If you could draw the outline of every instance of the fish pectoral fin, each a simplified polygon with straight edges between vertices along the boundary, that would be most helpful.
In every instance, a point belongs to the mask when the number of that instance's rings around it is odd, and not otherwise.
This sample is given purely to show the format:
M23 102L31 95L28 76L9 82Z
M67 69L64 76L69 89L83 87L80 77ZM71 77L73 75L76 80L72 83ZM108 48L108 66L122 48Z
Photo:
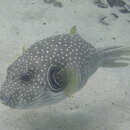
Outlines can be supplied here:
M48 74L48 80L50 87L51 90L55 92L58 92L63 90L65 94L67 97L71 97L71 96L78 88L78 74L75 67L67 68L69 67L62 67L57 65L53 65L49 67Z
M63 75L64 75L65 80L66 84L65 91L64 89L65 94L67 97L71 97L74 92L76 92L76 91L78 88L78 75L77 71L75 67L70 67L72 68L63 68L59 73Z
M14 62L19 56L15 56L8 62L10 63ZM25 46L23 46L22 49L22 53L23 55L26 50Z

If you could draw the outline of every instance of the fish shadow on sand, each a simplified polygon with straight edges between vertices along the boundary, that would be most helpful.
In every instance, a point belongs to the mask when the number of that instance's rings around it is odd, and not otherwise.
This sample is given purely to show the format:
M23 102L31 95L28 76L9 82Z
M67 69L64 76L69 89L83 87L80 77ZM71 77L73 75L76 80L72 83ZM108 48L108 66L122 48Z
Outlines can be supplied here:
M114 130L120 128L120 124L122 123L130 122L130 114L126 113L124 110L122 111L110 103L104 102L104 103L96 105L91 106L93 107L88 108L86 107L85 113L82 109L82 113L81 111L74 111L67 113L68 112L63 113L59 112L44 112L44 114L41 110L37 112L36 113L34 109L33 112L26 112L23 116L22 114L21 120L15 122L17 128L24 130L24 126L27 125L28 125L29 130L96 130L102 130L109 129ZM124 114L129 115L127 118L127 122L126 120L126 116L122 117L122 115L126 115Z

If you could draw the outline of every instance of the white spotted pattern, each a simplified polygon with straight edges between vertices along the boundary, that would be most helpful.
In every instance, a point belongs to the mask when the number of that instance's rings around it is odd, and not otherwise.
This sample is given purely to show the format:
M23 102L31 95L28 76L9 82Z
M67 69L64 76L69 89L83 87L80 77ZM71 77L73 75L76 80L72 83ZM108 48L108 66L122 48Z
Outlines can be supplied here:
M77 71L81 77L80 82L81 88L88 78L88 75L87 70L89 66L87 66L90 56L90 51L92 55L95 51L95 48L88 43L82 38L77 34L71 35L73 34L62 34L64 35L59 35L50 37L42 40L34 44L20 57L11 65L9 66L6 79L1 90L1 94L4 101L5 98L12 99L8 103L9 106L23 108L27 106L32 106L29 104L33 104L34 101L38 101L43 102L40 104L44 104L45 101L56 100L64 95L63 94L52 92L49 88L49 84L47 78L48 70L50 66L55 65L60 65L63 67L74 67L78 70ZM30 75L27 78L26 75ZM28 81L23 81L26 80Z

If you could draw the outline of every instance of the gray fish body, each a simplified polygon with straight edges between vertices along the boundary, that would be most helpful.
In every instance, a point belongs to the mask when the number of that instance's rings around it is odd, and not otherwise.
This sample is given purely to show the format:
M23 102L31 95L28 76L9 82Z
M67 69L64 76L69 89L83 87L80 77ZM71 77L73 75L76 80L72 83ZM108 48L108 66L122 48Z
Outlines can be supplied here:
M11 65L8 67L6 79L2 86L0 93L0 97L3 103L13 108L19 108L17 109L26 108L33 108L53 103L58 102L66 97L65 90L66 86L63 81L65 77L60 77L58 78L57 74L61 69L66 68L75 68L78 79L78 86L75 92L79 90L83 87L90 76L96 71L98 67L102 66L102 57L110 57L108 50L112 50L114 48L106 49L95 49L92 45L88 43L78 34L64 34L50 37L42 40L34 44L21 56ZM61 79L61 83L59 83L60 81Z

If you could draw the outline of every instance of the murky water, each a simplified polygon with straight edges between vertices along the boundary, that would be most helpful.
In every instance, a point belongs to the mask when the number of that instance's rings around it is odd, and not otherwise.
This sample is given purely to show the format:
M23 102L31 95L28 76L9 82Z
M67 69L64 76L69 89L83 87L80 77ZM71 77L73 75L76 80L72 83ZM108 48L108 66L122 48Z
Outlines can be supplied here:
M6 69L16 58L22 54L24 49L28 48L31 44L49 36L71 32L75 32L75 29L71 27L76 27L76 31L88 42L97 47L105 47L113 45L117 45L130 46L130 0L12 0L14 1L6 0L0 0L0 71L0 81L3 82L6 75ZM125 68L99 68L95 74L90 78L83 89L70 97L56 104L36 109L20 110L12 109L0 104L0 130L129 130L130 128L130 68L129 66Z

